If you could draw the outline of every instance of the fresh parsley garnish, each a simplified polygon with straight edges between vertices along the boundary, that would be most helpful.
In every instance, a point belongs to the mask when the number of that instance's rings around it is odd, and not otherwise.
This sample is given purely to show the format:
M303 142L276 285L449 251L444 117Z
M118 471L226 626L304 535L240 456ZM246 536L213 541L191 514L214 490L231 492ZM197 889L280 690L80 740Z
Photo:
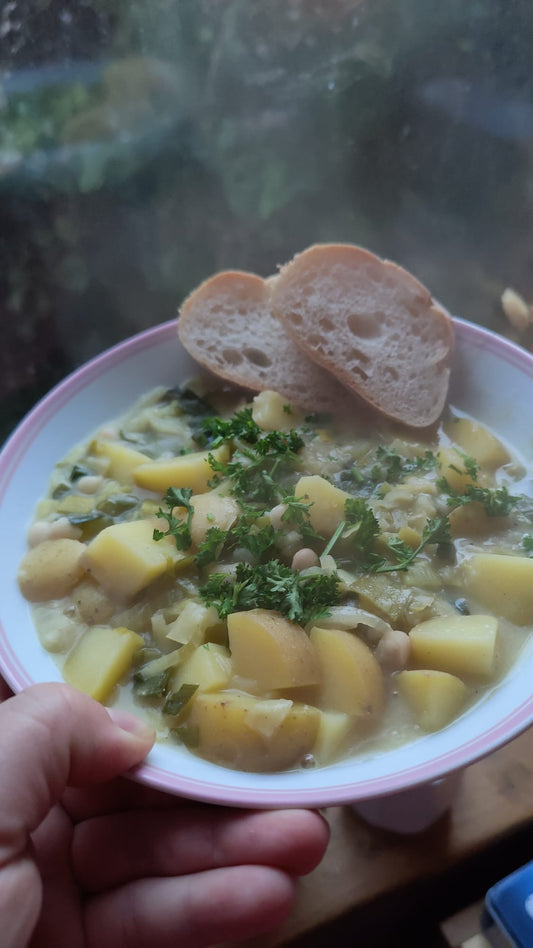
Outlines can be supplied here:
M423 529L420 542L414 549L397 537L389 539L387 546L394 558L392 562L381 558L370 564L370 571L380 573L406 570L413 561L426 546L431 544L448 545L452 543L450 524L448 517L444 516L438 518L428 519Z
M363 498L351 497L345 503L345 515L346 525L343 537L351 542L352 546L361 557L367 554L372 548L375 540L380 532L379 524L372 509Z
M371 552L375 541L381 532L379 523L373 511L366 501L360 497L351 497L346 500L344 510L344 518L339 524L323 551L323 555L329 554L337 542L341 538L351 544L351 551L359 560L366 561Z
M209 462L215 475L213 482L217 483L226 478L231 481L231 493L244 502L271 505L279 502L286 490L282 485L283 477L291 471L298 452L305 444L295 429L288 432L273 431L247 444L240 444L229 462L223 462L210 455Z
M199 545L195 558L197 565L201 567L209 564L217 560L221 554L229 532L219 527L215 526L208 529L203 540Z
M244 408L227 420L214 416L204 417L205 405L199 405L198 415L204 441L214 448L225 442L231 442L232 452L230 461L222 461L210 453L209 462L213 472L211 487L225 481L226 488L237 500L242 512L229 531L215 525L209 527L196 552L195 563L200 568L244 550L250 555L236 567L237 579L225 573L213 574L202 588L206 601L213 602L222 617L237 609L261 607L273 608L300 622L302 615L316 617L333 602L330 595L338 595L338 581L322 574L302 576L278 560L288 527L318 551L324 540L311 525L309 505L290 493L296 460L304 442L298 430L264 432L254 421L251 408ZM479 466L477 461L460 451L461 465L455 469L471 480L461 491L455 490L443 475L435 483L447 498L447 514L427 520L417 546L408 545L397 536L387 538L384 552L376 549L376 540L381 536L381 526L367 498L376 487L397 483L412 475L427 473L436 468L437 456L429 449L409 459L387 445L379 445L373 456L373 461L361 468L353 467L349 474L353 495L346 500L343 518L322 550L322 555L329 554L341 543L341 556L348 557L363 572L388 572L406 569L428 545L448 546L452 544L450 517L454 510L471 503L481 504L489 517L506 517L521 499L510 494L505 486L493 489L481 486L477 481ZM154 530L154 539L172 535L179 550L186 550L191 546L192 491L186 488L170 488L165 495L166 511L159 509L157 516L167 520L167 531ZM279 503L284 503L283 528L275 528L268 519L268 510ZM533 537L524 537L522 544L528 554L533 556ZM318 597L316 602L309 599L313 590ZM316 424L319 418L306 419ZM175 508L182 508L176 517Z
M194 508L190 501L193 491L189 488L180 488L170 487L166 492L164 500L168 507L166 512L160 507L155 516L166 520L168 528L165 532L154 528L153 539L157 542L166 536L173 536L177 549L181 551L187 550L191 544L191 534L190 530ZM174 511L176 507L185 509L186 517L174 517Z
M413 458L407 458L401 455L395 450L381 444L376 451L376 462L373 466L370 473L371 478L375 483L384 482L391 484L397 483L409 475L428 472L436 467L437 459L435 454L427 449L423 454L417 455Z
M282 522L295 528L303 538L322 540L323 538L312 526L310 520L310 509L313 503L307 503L292 495L287 495L282 498L282 504L287 507L281 518Z
M275 559L255 566L244 563L237 564L234 578L224 573L213 573L199 591L206 605L215 607L220 618L225 619L232 612L249 610L255 608L271 609L279 612L290 620L305 625L328 614L329 608L341 601L337 574L316 573L303 575Z
M255 444L263 433L262 429L254 422L251 408L245 408L235 414L227 421L215 415L203 420L203 431L205 440L210 443L212 447L216 447L226 441L233 440L242 441L248 444Z
M505 486L498 488L485 488L475 483L467 484L462 494L452 488L445 477L440 477L437 482L437 486L447 494L449 507L455 509L473 502L480 503L489 517L500 517L507 516L520 500L519 496L511 495Z

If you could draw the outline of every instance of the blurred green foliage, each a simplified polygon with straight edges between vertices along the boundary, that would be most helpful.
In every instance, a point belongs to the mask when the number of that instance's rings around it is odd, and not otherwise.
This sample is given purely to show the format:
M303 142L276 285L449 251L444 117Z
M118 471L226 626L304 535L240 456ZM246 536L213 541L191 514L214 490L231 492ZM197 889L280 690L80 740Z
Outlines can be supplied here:
M267 274L296 251L315 241L347 240L361 243L411 268L453 312L504 331L498 297L508 283L533 299L533 279L529 247L532 213L533 74L530 65L533 31L533 7L528 0L275 0L83 0L8 0L0 12L0 262L0 434L5 434L29 405L64 373L119 339L173 316L182 297L214 269L236 267ZM509 124L513 115L520 116L520 127Z

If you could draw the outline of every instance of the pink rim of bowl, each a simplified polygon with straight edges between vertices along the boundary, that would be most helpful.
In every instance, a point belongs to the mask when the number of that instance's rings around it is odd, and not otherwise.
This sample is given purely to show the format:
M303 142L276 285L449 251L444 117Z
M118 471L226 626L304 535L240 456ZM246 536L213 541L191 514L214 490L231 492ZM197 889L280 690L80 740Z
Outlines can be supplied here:
M337 781L335 767L321 769L330 771L330 780L317 786L285 784L284 775L247 775L211 765L207 777L190 775L186 764L177 772L152 759L152 755L130 775L135 779L165 791L206 802L245 807L328 806L366 800L402 791L435 780L460 769L487 755L525 730L533 720L533 695L529 695L500 719L451 748L418 761L413 754L413 763L384 773L359 779L355 770L352 781L345 776ZM98 381L113 369L154 347L176 346L176 324L174 320L145 331L111 348L75 371L48 393L21 422L6 443L0 454L0 511L9 486L36 437L63 407L88 386ZM533 356L513 343L483 328L459 319L454 319L456 342L474 346L477 352L490 354L533 382ZM16 652L0 613L0 670L15 693L35 683ZM31 517L34 501L31 497L26 519ZM111 411L111 418L128 406ZM14 586L16 563L12 568Z

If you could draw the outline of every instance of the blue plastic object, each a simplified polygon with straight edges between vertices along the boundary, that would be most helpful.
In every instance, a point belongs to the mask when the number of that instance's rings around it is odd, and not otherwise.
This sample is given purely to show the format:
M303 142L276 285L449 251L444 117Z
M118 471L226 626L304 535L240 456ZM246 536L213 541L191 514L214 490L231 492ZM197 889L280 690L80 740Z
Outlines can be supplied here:
M505 877L488 890L485 901L487 909L497 925L510 941L515 948L532 948L533 944L533 860L519 869Z

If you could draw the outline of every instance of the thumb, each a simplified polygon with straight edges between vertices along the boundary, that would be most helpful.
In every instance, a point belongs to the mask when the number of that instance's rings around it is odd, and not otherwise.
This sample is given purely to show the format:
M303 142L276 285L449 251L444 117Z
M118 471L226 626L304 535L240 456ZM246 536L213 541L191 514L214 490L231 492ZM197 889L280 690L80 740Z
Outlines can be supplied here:
M0 704L0 798L2 802L0 813L0 867L25 849L29 834L37 828L49 811L60 799L67 785L85 786L110 780L142 761L152 745L155 735L151 729L138 719L124 712L115 713L115 721L105 708L92 699L67 685L59 684L34 685Z

